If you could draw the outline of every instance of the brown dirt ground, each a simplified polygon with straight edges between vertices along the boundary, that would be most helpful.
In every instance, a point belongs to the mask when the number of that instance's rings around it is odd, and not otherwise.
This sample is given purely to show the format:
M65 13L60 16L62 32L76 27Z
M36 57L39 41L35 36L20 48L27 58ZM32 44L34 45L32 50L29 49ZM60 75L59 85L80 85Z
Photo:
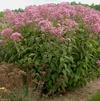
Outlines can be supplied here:
M48 99L44 100L44 98L41 100L38 101L88 101L89 97L93 95L97 92L100 92L100 80L95 80L97 81L93 81L87 84L88 85L84 87L76 90L73 92L69 92L62 96L57 97L50 99Z
M12 64L6 64L4 65L0 65L0 88L6 87L4 88L12 90L11 89L19 88L19 89L23 87L23 77L25 74L26 73L21 70L17 68L18 67Z

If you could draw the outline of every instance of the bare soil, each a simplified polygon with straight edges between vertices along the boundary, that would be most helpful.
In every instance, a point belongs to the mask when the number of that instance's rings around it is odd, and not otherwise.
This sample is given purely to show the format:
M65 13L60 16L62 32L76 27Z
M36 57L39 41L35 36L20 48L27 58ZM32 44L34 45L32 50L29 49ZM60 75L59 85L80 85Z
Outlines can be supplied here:
M6 65L2 64L0 66L0 89L6 88L5 89L11 90L16 88L19 89L23 87L23 77L25 74L25 72L21 70L16 66L12 64L4 64Z
M39 101L88 101L89 97L93 95L98 92L100 92L100 79L99 79L95 81L91 81L91 82L87 84L88 85L84 87L76 90L72 92L68 92L64 95L58 96L50 99L46 98L48 99L44 98L41 100Z

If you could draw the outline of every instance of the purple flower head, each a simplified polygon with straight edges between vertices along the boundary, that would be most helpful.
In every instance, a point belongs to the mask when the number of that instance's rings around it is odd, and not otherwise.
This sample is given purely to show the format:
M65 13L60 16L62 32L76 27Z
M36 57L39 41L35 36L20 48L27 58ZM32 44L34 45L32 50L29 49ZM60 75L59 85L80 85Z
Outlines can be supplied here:
M97 60L96 63L99 67L100 65L100 60Z
M42 20L37 24L40 26L41 30L45 32L49 32L49 31L52 27L52 23L50 21L46 20Z
M21 33L16 32L14 33L9 37L14 41L21 41L22 37Z
M55 35L59 35L58 36L63 34L63 28L61 27L53 27L50 32Z
M9 38L13 31L13 29L9 28L4 29L1 33L1 36L8 38Z

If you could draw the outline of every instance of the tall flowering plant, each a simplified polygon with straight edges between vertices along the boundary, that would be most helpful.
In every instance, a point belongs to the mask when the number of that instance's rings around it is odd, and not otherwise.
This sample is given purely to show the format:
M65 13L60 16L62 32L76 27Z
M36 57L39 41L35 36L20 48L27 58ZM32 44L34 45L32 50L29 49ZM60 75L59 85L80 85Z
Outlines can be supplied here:
M21 66L24 71L33 73L32 74L32 78L37 82L35 85L33 81L33 85L34 84L36 88L40 86L42 91L41 92L48 94L62 93L69 89L72 89L76 87L83 86L88 82L93 79L97 77L98 74L100 74L100 70L99 65L100 56L97 54L100 54L100 39L99 35L100 31L99 24L100 26L100 12L94 10L80 5L72 5L64 3L59 3L61 4L48 4L36 6L30 6L26 8L23 12L16 12L8 10L5 11L5 19L8 24L9 22L9 27L6 27L8 28L2 30L0 34L0 61L5 61L9 63L16 63L16 64Z

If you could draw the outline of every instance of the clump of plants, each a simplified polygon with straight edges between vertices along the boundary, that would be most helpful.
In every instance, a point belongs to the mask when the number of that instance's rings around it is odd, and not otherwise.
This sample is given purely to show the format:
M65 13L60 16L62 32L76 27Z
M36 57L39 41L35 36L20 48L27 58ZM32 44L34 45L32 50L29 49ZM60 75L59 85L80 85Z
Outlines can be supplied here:
M8 63L13 63L18 65L31 76L35 88L36 89L40 86L42 94L43 93L52 95L53 94L62 93L66 91L66 90L70 90L74 88L83 86L88 82L93 79L97 78L98 75L99 77L100 69L100 55L99 57L100 51L100 36L99 23L96 19L100 19L99 14L100 13L96 11L86 7L67 4L62 3L60 4L50 4L38 6L31 6L27 8L22 12L18 12L6 11L6 15L5 19L9 19L7 20L8 22L10 27L5 29L1 31L0 50L0 61L4 61ZM58 7L59 8L59 12L55 12L55 11ZM95 18L92 14L96 14ZM90 15L91 14L91 17L89 17Z

